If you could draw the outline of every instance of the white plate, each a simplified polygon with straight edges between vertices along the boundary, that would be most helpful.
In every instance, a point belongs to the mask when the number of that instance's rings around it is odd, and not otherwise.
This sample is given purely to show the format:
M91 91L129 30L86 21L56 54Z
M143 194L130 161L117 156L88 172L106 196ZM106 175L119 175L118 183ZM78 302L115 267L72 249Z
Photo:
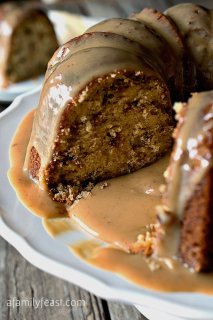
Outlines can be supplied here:
M90 27L95 24L104 19L102 18L93 18L70 14L69 13L53 10L48 12L49 19L50 18L54 25L58 40L60 44L64 43L70 39L81 34ZM0 102L10 102L14 100L17 96L25 92L27 92L36 88L43 82L44 77L42 76L33 79L24 81L10 85L7 88L3 89L0 88Z
M42 84L44 77L42 76L39 77L32 80L28 80L13 84L9 85L8 87L4 89L0 88L0 101L3 102L9 102L13 101L16 97L25 92L30 91Z
M16 129L19 123L25 114L37 105L40 89L31 92L17 97L10 107L0 114L0 220L0 234L18 250L26 259L39 268L91 291L95 294L107 299L114 299L143 306L154 311L158 310L162 312L166 312L176 316L183 317L187 315L187 319L213 319L213 297L198 294L182 293L161 293L149 291L132 284L113 273L102 270L88 265L70 253L70 252L59 239L52 240L44 230L40 219L28 212L18 200L14 191L8 182L7 173L9 166L8 152L10 143Z

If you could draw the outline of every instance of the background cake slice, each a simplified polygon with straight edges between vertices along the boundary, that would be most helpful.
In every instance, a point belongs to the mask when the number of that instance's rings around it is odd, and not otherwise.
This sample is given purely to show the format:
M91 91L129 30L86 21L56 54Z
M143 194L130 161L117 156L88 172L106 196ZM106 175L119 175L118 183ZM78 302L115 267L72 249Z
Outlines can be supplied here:
M0 86L5 87L9 84L32 78L44 73L45 73L48 62L58 45L54 29L52 24L48 18L45 12L38 7L30 4L5 4L0 6Z

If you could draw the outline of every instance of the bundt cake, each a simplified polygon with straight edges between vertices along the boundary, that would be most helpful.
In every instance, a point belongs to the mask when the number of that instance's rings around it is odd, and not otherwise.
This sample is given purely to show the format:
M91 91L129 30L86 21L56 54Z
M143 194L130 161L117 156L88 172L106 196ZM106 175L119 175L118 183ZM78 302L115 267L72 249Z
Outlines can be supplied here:
M27 151L24 168L39 187L46 190L54 201L64 203L69 206L81 197L84 191L91 190L98 182L132 172L152 163L163 156L173 145L172 133L175 125L174 115L171 102L175 99L181 100L196 88L201 91L201 82L196 79L200 71L197 59L191 61L192 43L188 49L189 44L173 21L169 10L166 15L150 9L145 9L140 13L133 15L128 19L112 19L102 22L91 28L82 36L72 39L57 50L49 62L38 108L35 114L32 132ZM175 133L176 142L166 179L167 185L164 197L164 204L158 208L158 217L160 222L155 253L162 255L165 248L167 256L180 255L183 262L198 272L207 270L212 263L212 252L209 248L209 244L212 240L212 225L210 192L212 183L212 174L210 170L212 163L212 126L212 92L194 95L188 104L184 104L179 114L179 123ZM191 29L188 37L193 39L196 29ZM208 82L202 82L202 89L208 89ZM199 48L202 56L206 53L203 45ZM208 224L208 233L203 231ZM186 188L190 182L193 188ZM178 250L170 251L170 246Z
M5 87L9 84L32 78L41 74L45 73L47 64L52 55L58 46L56 36L52 25L45 12L35 5L9 3L11 4L4 4L0 6L0 87Z
M157 254L161 256L167 256L180 257L184 264L196 271L213 271L213 199L212 195L213 181L213 91L197 93L192 96L187 103L177 103L176 105L178 124L174 132L175 145L171 157L170 164L165 173L166 183L163 199L163 205L158 207L158 217L160 224L158 235L156 250Z

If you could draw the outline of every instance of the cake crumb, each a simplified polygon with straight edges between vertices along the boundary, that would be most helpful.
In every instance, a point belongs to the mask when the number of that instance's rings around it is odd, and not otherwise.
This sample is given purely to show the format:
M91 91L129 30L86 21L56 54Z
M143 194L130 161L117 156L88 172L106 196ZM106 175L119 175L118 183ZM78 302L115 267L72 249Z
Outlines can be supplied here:
M137 239L132 248L133 253L137 253L142 252L145 256L149 257L152 255L153 251L153 246L155 238L156 228L156 224L150 224L146 226L146 229L144 233L138 234Z
M85 199L89 197L90 195L91 197L91 192L89 191L82 191L80 195L81 197L81 198Z
M100 186L101 191L102 190L107 187L109 186L108 182L104 181L106 182L103 182Z
M81 118L81 122L83 122L83 123L87 121L87 117L86 116L82 116Z
M83 191L78 195L77 196L75 199L73 204L76 204L80 201L78 200L85 199L86 199L92 195L91 191Z
M90 191L94 188L94 184L91 182L89 182L85 189L86 191Z

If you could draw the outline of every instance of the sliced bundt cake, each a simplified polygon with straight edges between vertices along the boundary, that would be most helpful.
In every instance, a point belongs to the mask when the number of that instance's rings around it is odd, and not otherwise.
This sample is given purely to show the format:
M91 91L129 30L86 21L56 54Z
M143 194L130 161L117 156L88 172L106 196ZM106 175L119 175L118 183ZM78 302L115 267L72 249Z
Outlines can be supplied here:
M174 126L174 116L170 101L187 97L197 85L197 71L199 75L198 89L212 87L210 78L204 79L205 73L213 74L210 57L211 45L209 41L211 34L209 18L212 12L201 8L197 14L194 6L186 5L186 20L179 26L181 11L170 9L164 14L152 9L146 9L128 19L112 19L102 22L91 28L83 35L68 42L57 50L49 62L26 156L24 168L39 187L46 190L54 201L62 202L69 206L98 182L132 172L152 163L166 153L173 146L172 134ZM213 225L211 188L212 184L213 127L212 122L213 91L200 94L194 94L187 104L178 104L178 125L174 135L175 145L170 164L166 172L166 185L162 205L158 207L159 228L154 228L153 239L154 253L161 257L172 257L179 258L188 266L196 271L205 271L212 270L213 254ZM194 14L202 16L201 22L193 22ZM139 240L133 252L143 251ZM203 27L202 18L206 20L207 36ZM191 42L195 38L195 49L193 53ZM209 46L205 57L205 47Z
M158 207L158 216L161 226L158 233L157 250L158 254L162 256L167 256L180 257L184 264L196 271L213 271L213 199L212 195L213 181L213 91L194 94L187 104L176 104L177 112L178 124L174 134L175 144L171 157L170 164L165 174L166 180L166 188L164 193L163 206Z

